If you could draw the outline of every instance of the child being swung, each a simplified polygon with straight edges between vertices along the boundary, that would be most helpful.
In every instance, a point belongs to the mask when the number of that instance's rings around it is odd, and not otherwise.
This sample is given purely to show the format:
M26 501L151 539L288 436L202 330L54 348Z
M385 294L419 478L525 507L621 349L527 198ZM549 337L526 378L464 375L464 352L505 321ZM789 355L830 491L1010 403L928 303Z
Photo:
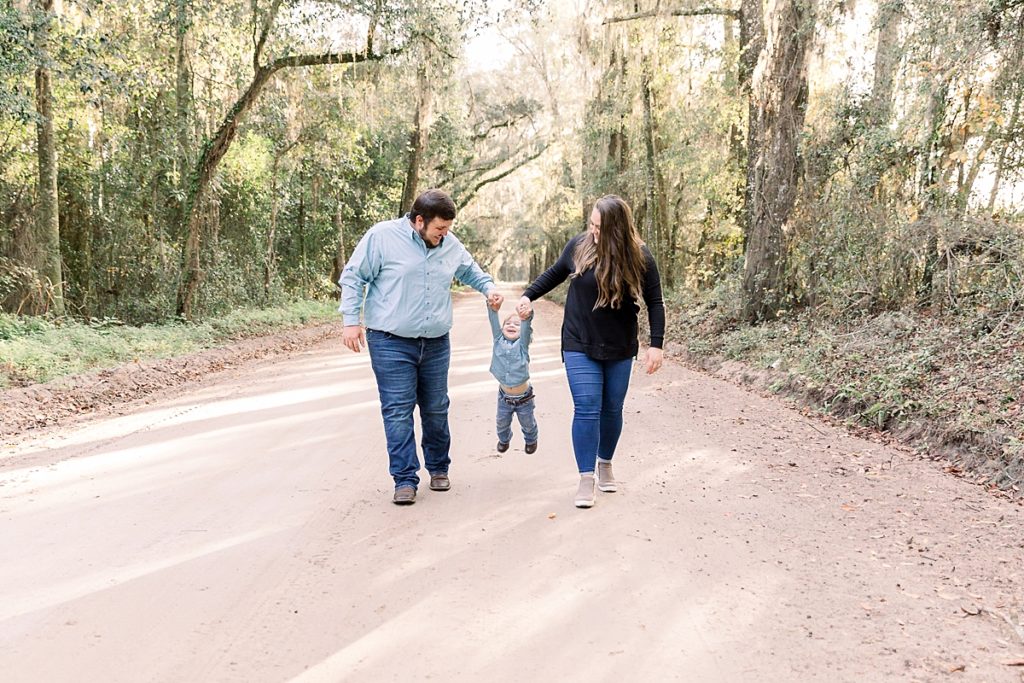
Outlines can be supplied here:
M529 347L532 337L532 310L525 319L515 313L500 323L497 310L488 305L488 312L493 338L493 347L490 371L499 382L496 423L498 442L496 447L498 452L502 453L508 450L512 435L511 427L513 415L517 416L523 433L526 453L530 454L536 452L538 439L538 428L534 413L534 393L529 381Z

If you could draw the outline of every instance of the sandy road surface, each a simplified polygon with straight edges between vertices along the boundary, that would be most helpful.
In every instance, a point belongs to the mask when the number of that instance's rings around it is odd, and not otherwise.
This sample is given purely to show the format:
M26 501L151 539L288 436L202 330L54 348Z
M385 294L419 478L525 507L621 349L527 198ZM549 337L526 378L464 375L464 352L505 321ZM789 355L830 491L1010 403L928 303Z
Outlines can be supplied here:
M635 372L616 469L625 485L587 511L571 507L576 481L569 439L570 401L558 351L559 308L540 305L533 368L541 430L539 453L525 456L520 436L502 458L492 452L494 384L488 375L488 322L478 295L458 297L452 371L453 491L438 494L423 487L414 507L391 506L381 423L367 355L344 351L338 339L290 357L252 364L124 416L5 446L0 455L0 676L4 681L591 681L1023 680L1024 636L1012 627L1024 614L1023 510L942 473L939 468L804 418L781 405L670 363L652 379Z

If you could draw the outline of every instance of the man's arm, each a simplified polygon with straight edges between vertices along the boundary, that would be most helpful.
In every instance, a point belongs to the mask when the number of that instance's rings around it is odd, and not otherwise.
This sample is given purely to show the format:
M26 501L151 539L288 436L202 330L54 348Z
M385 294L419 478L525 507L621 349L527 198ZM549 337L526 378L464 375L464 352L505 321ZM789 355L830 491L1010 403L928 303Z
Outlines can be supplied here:
M460 282L471 287L488 297L495 288L493 278L482 270L470 254L463 248L462 258L458 267L455 272L455 278Z
M492 277L483 271L469 253L463 248L462 258L459 266L455 272L455 278L460 282L473 288L486 296L489 304L496 307L500 307L504 300L503 296L498 293Z
M343 345L358 353L366 342L360 319L367 285L372 282L380 271L380 256L376 249L372 232L367 232L356 246L350 259L343 269L339 281L341 289L341 302L339 309L343 316L344 326Z

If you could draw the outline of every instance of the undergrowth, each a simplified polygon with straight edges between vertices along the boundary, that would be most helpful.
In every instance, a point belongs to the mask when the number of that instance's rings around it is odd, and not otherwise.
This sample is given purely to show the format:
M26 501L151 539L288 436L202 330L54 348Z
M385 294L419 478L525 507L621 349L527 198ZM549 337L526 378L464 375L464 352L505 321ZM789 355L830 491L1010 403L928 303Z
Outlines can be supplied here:
M831 318L808 311L783 316L774 322L752 326L735 323L737 313L722 302L732 299L711 293L703 296L678 296L667 302L669 317L668 339L681 345L690 358L706 366L737 360L757 372L767 389L792 396L824 413L841 417L857 424L896 434L927 453L948 457L958 469L968 470L978 479L1018 493L1024 486L1024 312L992 319L984 313L936 316L914 311L887 311L873 314L853 313Z
M299 301L279 307L263 309L239 309L224 316L193 324L183 322L129 326L116 319L97 319L87 322L0 314L0 388L45 382L55 378L142 359L163 358L202 350L229 341L302 326L312 322L337 320L336 304L318 301Z

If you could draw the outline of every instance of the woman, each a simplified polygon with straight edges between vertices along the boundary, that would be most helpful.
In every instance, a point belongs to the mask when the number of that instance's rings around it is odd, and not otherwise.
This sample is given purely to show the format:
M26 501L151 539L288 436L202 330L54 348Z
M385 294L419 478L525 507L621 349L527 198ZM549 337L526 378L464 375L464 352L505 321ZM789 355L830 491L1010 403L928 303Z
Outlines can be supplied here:
M661 367L665 318L659 274L652 254L639 237L628 205L621 197L606 195L597 201L590 216L588 230L569 241L558 261L538 277L524 293L518 306L521 315L532 312L532 302L570 277L561 336L562 352L574 405L572 436L574 452L581 478L575 501L576 507L589 508L595 504L595 487L604 492L616 492L617 485L612 473L611 463L622 428L622 410L631 372L632 360L638 353L638 300L642 297L647 307L652 337L644 361L649 375Z

